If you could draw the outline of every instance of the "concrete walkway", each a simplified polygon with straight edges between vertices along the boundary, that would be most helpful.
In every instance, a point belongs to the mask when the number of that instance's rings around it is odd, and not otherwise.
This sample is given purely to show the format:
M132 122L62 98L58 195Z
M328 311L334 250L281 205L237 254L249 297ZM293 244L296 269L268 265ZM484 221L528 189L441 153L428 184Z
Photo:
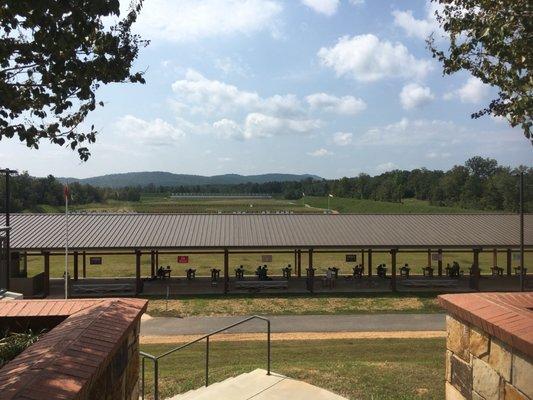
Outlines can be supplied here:
M400 314L345 315L300 315L272 316L268 317L271 321L272 333L309 332L368 332L375 331L380 332L403 331L445 331L445 314ZM244 316L233 316L229 317L192 317L182 318L160 317L143 319L141 323L141 336L164 336L198 334L205 334L235 323L245 318ZM231 329L230 333L252 333L265 332L266 328L264 321L256 320L244 324Z

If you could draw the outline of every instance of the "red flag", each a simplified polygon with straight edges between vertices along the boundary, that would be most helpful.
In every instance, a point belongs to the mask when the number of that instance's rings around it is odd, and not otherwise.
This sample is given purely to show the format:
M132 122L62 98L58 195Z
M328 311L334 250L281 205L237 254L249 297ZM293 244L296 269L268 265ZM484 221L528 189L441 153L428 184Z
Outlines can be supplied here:
M65 199L68 199L70 197L70 193L69 188L67 183L64 187L64 193Z

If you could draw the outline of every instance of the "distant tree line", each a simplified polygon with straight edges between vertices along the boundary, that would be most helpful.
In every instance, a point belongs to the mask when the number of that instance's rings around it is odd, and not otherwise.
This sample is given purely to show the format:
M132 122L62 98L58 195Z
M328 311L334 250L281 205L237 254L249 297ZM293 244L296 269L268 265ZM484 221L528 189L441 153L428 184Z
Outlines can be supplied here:
M335 196L393 202L400 202L406 198L412 198L429 201L432 205L451 206L466 208L488 210L517 211L519 206L519 181L517 176L522 170L525 174L525 198L531 205L533 201L533 168L525 166L514 168L499 165L496 160L477 156L466 161L464 165L457 165L446 171L422 169L406 170L396 170L373 176L362 173L356 177L327 180L319 180L307 179L302 181L286 182L251 183L232 185L181 186L171 187L150 185L143 188L143 192L158 193L211 193L230 194L235 193L268 194L294 200L307 196L326 196L331 194Z
M10 189L11 193L10 210L14 212L30 211L35 212L41 212L45 211L43 206L60 206L65 204L64 193L64 185L51 175L44 178L38 178L30 176L26 171L24 173L11 177ZM69 184L70 197L69 204L79 205L91 203L102 203L108 200L135 201L139 201L141 196L141 188L126 187L118 189L102 188L76 182ZM0 212L5 212L5 179L0 178Z
M429 201L433 205L447 206L496 211L517 211L519 207L519 196L518 173L525 172L525 187L526 211L533 209L533 168L526 166L515 168L498 165L497 161L489 158L474 157L466 161L464 165L457 165L446 171L422 169L406 170L396 170L373 176L362 173L356 177L327 180L318 180L310 178L302 181L284 182L251 183L226 185L157 186L152 184L142 187L104 188L76 182L69 184L72 204L102 203L109 200L128 201L139 201L142 194L153 194L168 195L172 193L221 194L268 194L278 197L295 200L307 196L326 196L330 194L334 196L392 202L399 202L407 198ZM11 208L13 212L27 211L44 212L43 205L59 206L64 204L63 185L51 175L45 178L36 178L24 173L12 177L11 194ZM4 197L4 180L0 178L0 197ZM0 211L4 211L4 202L0 200Z

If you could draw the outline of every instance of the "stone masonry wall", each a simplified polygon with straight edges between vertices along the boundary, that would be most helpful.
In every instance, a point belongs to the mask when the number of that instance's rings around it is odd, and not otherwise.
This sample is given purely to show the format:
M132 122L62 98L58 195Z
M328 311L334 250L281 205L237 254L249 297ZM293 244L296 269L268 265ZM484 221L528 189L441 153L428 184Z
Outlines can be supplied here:
M139 343L140 321L139 320L126 335L118 350L112 357L108 366L98 378L93 381L87 391L86 395L80 398L86 400L98 399L103 400L139 400L139 372L140 368L139 347Z
M533 400L533 360L529 357L520 353L497 339L488 335L480 329L466 324L448 315L446 318L447 330L446 369L446 400Z

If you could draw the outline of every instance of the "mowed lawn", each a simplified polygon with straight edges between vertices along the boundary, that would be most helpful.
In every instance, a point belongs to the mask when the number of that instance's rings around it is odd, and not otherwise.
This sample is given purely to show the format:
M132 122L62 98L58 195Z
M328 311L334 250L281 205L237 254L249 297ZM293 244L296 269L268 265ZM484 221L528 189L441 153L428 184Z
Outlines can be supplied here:
M444 399L445 339L356 339L352 340L280 341L272 342L272 371L319 386L350 399L386 400L401 399ZM266 341L258 341L222 342L212 341L210 351L210 379L212 383L259 368L266 368ZM204 378L205 343L202 342L160 360L160 389L162 398L203 386ZM173 345L152 345L141 345L141 350L156 355L171 349ZM147 360L147 391L152 394L152 373L151 364Z
M360 295L235 295L199 296L176 299L150 298L147 313L152 316L188 317L193 316L227 316L260 314L265 315L316 314L402 313L428 313L443 312L437 303L436 294L386 294Z
M223 254L189 254L189 264L177 264L177 255L159 254L159 265L172 267L172 276L184 276L186 268L196 268L198 276L210 276L210 268L216 268L223 269ZM103 265L90 265L87 259L87 277L135 277L135 254L130 255L103 255ZM337 266L342 274L351 274L353 263L349 265L345 261L345 253L314 253L313 260L317 276L324 275L328 267ZM264 264L261 260L261 254L242 254L230 255L230 274L234 277L234 269L240 265L244 266L246 275L254 276L254 272L258 265ZM404 253L400 252L397 256L398 268L408 262L412 274L421 274L421 268L427 265L427 253ZM291 264L294 272L294 253L279 254L273 253L273 262L268 263L270 275L281 275L281 268ZM467 252L443 253L443 266L455 260L459 262L466 274L472 262L472 252ZM52 277L63 277L65 263L63 255L51 256L50 272ZM30 277L43 271L43 256L29 256L28 261L28 270ZM483 274L491 274L490 268L493 262L491 250L480 254L480 267ZM372 261L374 272L378 264L385 263L390 267L390 254L374 252ZM150 276L150 254L144 254L141 259L142 276ZM498 261L500 266L505 266L506 258L506 252L500 252ZM307 254L304 250L302 254L302 273L308 264ZM527 252L526 257L526 265L533 265L533 252ZM73 261L72 255L69 259L69 269L72 275ZM361 259L361 252L352 252L358 255L358 263ZM520 263L515 259L512 264L516 266ZM81 277L81 254L80 256L80 273ZM432 265L436 268L436 260Z

